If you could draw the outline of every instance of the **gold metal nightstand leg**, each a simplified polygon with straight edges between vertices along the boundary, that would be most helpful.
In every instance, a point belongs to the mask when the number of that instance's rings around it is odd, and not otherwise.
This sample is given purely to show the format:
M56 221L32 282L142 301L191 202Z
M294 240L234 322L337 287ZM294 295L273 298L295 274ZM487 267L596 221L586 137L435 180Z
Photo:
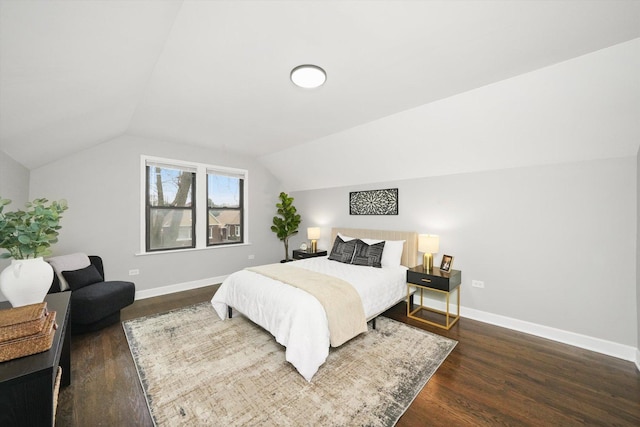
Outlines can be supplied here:
M457 291L457 313L455 317L452 316L450 312L450 292L440 290L421 286L412 283L411 285L407 284L407 317L416 320L441 328L448 330L460 319L460 286L455 287L455 291ZM423 295L424 290L443 293L445 294L446 302L446 311L443 311L424 306ZM442 315L446 318L444 324L431 321L415 315L422 310L423 310ZM411 310L410 295L410 287L414 287L420 290L420 302L415 309Z

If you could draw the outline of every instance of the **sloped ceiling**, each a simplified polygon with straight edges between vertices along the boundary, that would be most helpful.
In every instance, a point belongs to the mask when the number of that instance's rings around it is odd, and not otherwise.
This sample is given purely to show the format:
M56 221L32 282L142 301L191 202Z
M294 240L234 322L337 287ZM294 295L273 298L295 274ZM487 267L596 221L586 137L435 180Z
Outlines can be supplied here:
M263 157L400 112L640 37L640 1L176 1L22 1L0 0L0 149L30 169L124 134L208 147ZM302 63L318 64L327 70L328 82L319 89L303 90L289 82L290 69Z

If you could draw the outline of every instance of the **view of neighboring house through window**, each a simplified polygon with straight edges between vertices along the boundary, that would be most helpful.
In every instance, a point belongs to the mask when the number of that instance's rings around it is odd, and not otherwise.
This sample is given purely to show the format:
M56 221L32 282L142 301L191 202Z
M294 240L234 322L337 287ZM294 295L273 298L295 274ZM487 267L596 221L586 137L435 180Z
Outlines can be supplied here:
M182 248L186 247L191 248L195 247L194 231L195 223L195 183L196 175L195 170L176 166L147 163L147 207L146 212L147 236L146 250L151 251Z
M243 241L242 235L243 209L243 185L244 181L241 177L210 170L207 174L207 178L208 212L207 216L208 240L207 245L213 245L239 243Z
M246 239L245 212L247 171L244 170L142 156L142 163L145 171L144 204L144 251L149 252L218 246L244 243Z

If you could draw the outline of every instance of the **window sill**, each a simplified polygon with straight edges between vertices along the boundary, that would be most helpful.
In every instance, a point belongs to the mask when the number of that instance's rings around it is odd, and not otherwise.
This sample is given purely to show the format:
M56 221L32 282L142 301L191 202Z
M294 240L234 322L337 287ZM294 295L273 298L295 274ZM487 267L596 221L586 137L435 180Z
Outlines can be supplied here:
M201 248L174 249L162 251L144 252L146 251L136 253L135 256L140 256L157 255L175 253L181 253L199 251L214 250L218 250L227 248L231 248L249 246L253 245L249 241L244 243L240 243L227 245L223 245L209 246Z

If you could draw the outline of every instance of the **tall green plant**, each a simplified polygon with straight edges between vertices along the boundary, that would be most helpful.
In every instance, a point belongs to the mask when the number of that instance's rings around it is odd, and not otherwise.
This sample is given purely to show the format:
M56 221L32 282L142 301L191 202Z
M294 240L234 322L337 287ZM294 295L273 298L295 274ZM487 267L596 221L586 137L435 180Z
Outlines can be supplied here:
M282 192L279 194L280 202L276 204L278 216L273 216L273 224L270 228L284 244L285 248L285 260L288 261L290 260L289 256L288 243L290 237L298 232L298 228L301 222L301 218L293 204L294 197L289 197L286 193Z
M51 254L50 246L58 241L58 230L62 228L59 224L62 212L68 209L66 200L54 201L50 203L47 199L43 198L36 199L32 202L26 203L26 210L20 210L9 212L4 212L4 208L12 201L0 198L0 248L5 249L6 253L0 254L0 258L8 258L21 259L34 258Z

